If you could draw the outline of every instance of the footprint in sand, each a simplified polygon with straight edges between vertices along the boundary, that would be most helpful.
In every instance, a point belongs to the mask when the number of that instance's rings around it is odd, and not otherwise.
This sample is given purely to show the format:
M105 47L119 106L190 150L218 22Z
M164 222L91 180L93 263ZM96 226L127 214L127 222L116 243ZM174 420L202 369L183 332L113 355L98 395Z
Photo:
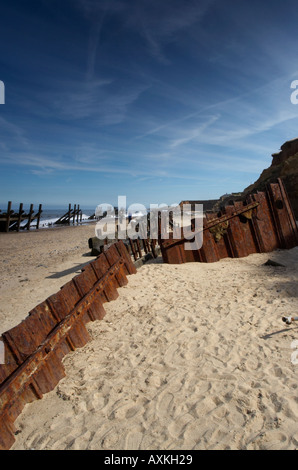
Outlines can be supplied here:
M174 409L174 397L172 393L170 393L164 392L166 393L162 394L158 402L157 407L157 411L159 416L161 417L170 416L172 413Z
M183 435L184 432L188 424L194 421L194 417L188 413L184 413L184 414L179 416L174 420L171 422L168 428L170 433L172 437L176 439Z
M167 350L164 356L164 360L165 364L169 364L171 365L176 362L177 352L178 352L179 346L176 344L171 344Z
M139 450L142 442L143 436L144 435L140 432L129 432L125 440L125 445L124 450Z

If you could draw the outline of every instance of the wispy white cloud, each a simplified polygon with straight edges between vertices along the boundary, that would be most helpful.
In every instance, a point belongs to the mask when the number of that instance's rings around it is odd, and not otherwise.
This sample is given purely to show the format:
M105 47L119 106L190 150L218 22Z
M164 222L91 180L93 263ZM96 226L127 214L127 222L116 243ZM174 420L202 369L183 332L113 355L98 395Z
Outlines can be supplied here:
M26 134L23 128L16 124L0 116L0 138L2 137L7 143L9 142L15 146L18 145L26 146L28 143L28 139L26 138Z
M116 190L124 180L133 189L132 180L153 183L159 179L167 182L169 190L175 195L175 181L191 185L200 181L205 188L224 175L231 181L232 176L238 181L257 176L283 141L296 136L298 109L290 103L290 80L298 78L298 74L293 60L296 50L294 46L289 50L290 37L286 27L281 35L275 27L278 21L271 25L271 12L264 21L270 34L262 26L262 19L256 14L265 9L255 0L251 3L210 0L162 0L77 0L65 3L71 8L76 4L79 9L68 16L64 5L62 22L54 6L60 1L52 0L50 17L59 21L55 40L49 33L53 25L45 20L43 25L48 35L38 32L44 40L51 39L47 51L42 47L33 53L30 65L16 70L28 69L24 86L15 81L14 109L0 119L0 162L13 173L16 167L37 176L60 176L66 179L70 172L83 177L86 188L94 173L105 176L104 180L114 181ZM45 60L39 74L31 78L31 64ZM278 37L282 39L280 47L273 33L275 29ZM73 49L68 56L69 41ZM241 22L247 13L249 21Z
M197 177L190 175L186 175L183 177L180 172L174 169L165 169L158 166L152 167L152 165L146 166L142 165L133 167L123 167L122 165L110 164L107 162L103 162L100 164L87 165L82 163L77 163L60 160L39 154L35 155L29 152L24 154L22 153L7 155L6 158L9 162L28 169L33 174L39 176L54 174L61 172L99 173L101 175L107 174L111 175L126 176L132 178L149 177L158 178L156 177L169 178L180 178L197 180ZM0 163L5 163L5 159L0 158Z
M187 33L188 29L200 22L210 7L214 2L214 0L201 0L200 3L192 0L188 1L186 9L184 3L176 0L164 0L161 2L154 2L146 0L138 0L135 4L128 24L136 30L147 41L149 52L159 61L168 65L170 61L163 48L169 43L177 41L180 33Z
M120 87L116 80L112 79L107 79L95 80L87 82L72 82L68 81L62 82L58 91L49 91L43 94L42 98L47 104L49 112L54 113L59 119L72 120L91 118L93 123L100 125L112 125L122 122L126 115L129 108L149 86L143 83L135 84L123 81Z
M89 42L87 60L87 72L86 77L88 81L94 78L96 61L99 44L102 27L104 19L104 12L102 17L96 22L91 25L89 38Z
M209 155L209 160L213 159L211 150L215 145L222 154L222 163L229 151L234 152L238 150L239 159L244 158L248 153L261 159L262 165L270 160L271 153L277 150L278 134L275 132L276 140L272 136L272 132L276 129L287 129L287 139L297 135L296 125L298 114L298 107L293 106L290 102L290 85L293 73L269 80L261 86L253 86L245 92L232 98L215 101L211 104L196 111L183 114L179 117L162 123L135 137L136 141L152 142L155 136L164 143L163 150L173 154L175 150L180 150L180 162L184 161L187 147L191 146L199 160L202 154ZM257 168L252 162L250 169ZM284 142L279 141L278 147ZM229 166L228 158L225 163Z
M184 137L176 139L170 144L170 147L173 148L186 144L187 144L192 141L199 138L206 129L217 121L220 117L220 115L216 115L210 117L202 124L200 126L190 130L187 130Z
M91 24L90 37L88 55L88 72L92 74L94 70L101 32L105 18L108 14L115 15L121 15L122 27L131 32L135 32L144 39L147 45L148 52L158 61L165 64L171 63L164 50L164 46L171 42L178 40L177 35L181 32L186 33L192 26L196 25L200 22L215 0L201 0L199 3L194 0L188 0L187 5L179 0L164 0L160 2L149 0L131 0L127 2L123 0L105 0L101 1L91 0L76 0L76 4L84 13Z

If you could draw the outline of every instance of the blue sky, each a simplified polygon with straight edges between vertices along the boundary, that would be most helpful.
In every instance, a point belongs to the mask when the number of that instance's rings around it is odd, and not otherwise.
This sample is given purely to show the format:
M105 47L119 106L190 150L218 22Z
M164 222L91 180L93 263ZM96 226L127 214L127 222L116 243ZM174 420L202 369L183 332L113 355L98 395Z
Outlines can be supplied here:
M291 82L298 79L298 9L296 1L192 0L3 0L0 7L0 78L5 84L5 104L0 105L0 205L8 201L62 206L78 203L83 207L93 207L102 203L116 204L118 195L126 195L128 204L173 204L185 199L214 199L225 193L240 191L256 180L263 169L271 164L271 156L285 141L298 136L298 106L291 103Z

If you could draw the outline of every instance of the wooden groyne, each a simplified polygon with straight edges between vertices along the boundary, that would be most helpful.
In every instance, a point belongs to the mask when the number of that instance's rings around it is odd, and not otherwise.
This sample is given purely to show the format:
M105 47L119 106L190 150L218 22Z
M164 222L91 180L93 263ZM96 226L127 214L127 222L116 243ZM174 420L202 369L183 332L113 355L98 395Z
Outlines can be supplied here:
M34 220L36 223L36 228L39 228L41 213L42 215L42 204L39 205L38 211L34 214L34 205L31 203L29 211L27 214L23 208L23 203L20 203L18 212L12 210L12 202L9 200L7 210L5 213L0 210L0 232L18 231L18 233L21 229L26 230L30 230L31 225ZM25 225L22 223L26 221Z
M39 204L39 209L35 212L33 203L31 204L28 213L24 209L24 204L20 203L18 211L12 210L12 201L8 202L7 210L3 212L0 209L0 232L5 232L26 230L30 230L34 226L35 229L39 229L40 225L41 215L43 211L42 208L42 204ZM58 226L76 224L82 222L82 210L80 209L80 205L75 205L69 204L68 211L52 224ZM96 218L94 217L89 217L89 219Z
M73 208L72 207L69 203L69 207L67 212L54 223L57 225L66 225L66 224L70 225L72 221L73 224L78 223L82 221L82 210L80 209L80 205L75 204Z

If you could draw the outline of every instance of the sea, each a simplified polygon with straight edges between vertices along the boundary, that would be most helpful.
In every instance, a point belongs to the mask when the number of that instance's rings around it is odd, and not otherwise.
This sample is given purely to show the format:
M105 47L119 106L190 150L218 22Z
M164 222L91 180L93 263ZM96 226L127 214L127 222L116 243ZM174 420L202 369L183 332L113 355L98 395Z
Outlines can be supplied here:
M58 220L68 212L68 207L51 207L43 206L40 221L39 228L56 228L60 226L54 224ZM95 220L89 219L95 212L95 208L86 208L82 207L82 222L79 216L79 224L86 224ZM17 213L19 212L19 205L12 204L12 210ZM24 204L23 209L26 215L30 209L30 205ZM1 212L7 212L7 205L2 204L0 207ZM33 205L34 215L38 212L39 205ZM33 220L30 227L32 229L36 228L36 220ZM25 226L27 222L26 220L21 223L21 225ZM71 225L73 225L73 220L71 220ZM75 226L77 223L75 220Z
M54 207L43 205L42 208L42 213L40 218L39 229L60 228L66 225L54 224L58 220L68 212L68 207ZM90 219L90 216L94 215L96 211L96 205L94 208L90 207L79 207L82 212L82 217L83 218L79 217L79 222L77 222L77 215L74 223L72 218L71 220L71 225L79 225L86 224L94 222L94 219ZM1 212L6 213L7 211L7 204L0 204L0 215L1 217ZM19 205L12 204L11 210L18 214L19 211ZM30 209L30 204L24 204L23 209L25 214L28 214ZM132 216L143 216L144 214L139 211L133 211ZM39 205L37 204L33 206L34 213L33 216L38 213ZM36 220L33 220L30 225L30 229L36 228L37 222ZM27 220L24 220L20 225L21 228L27 224ZM71 208L73 209L73 205Z

